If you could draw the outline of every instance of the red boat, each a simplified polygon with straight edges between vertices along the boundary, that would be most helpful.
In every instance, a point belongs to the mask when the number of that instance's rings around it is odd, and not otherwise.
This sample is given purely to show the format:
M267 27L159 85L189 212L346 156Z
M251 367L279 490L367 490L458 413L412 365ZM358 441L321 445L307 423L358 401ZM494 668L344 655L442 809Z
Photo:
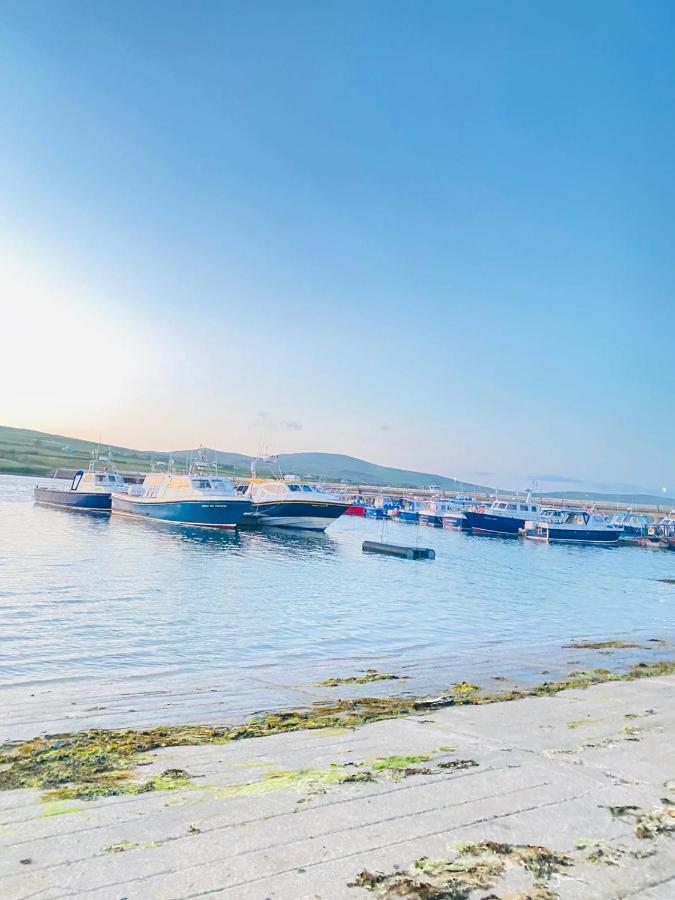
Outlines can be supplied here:
M344 515L349 516L366 517L366 508L364 504L356 504L348 507L344 514Z

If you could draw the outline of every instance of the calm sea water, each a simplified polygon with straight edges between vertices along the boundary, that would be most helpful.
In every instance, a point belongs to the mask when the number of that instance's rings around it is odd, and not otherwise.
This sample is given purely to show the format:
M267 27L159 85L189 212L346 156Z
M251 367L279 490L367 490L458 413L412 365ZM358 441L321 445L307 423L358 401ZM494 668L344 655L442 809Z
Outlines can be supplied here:
M518 681L543 671L588 662L587 653L561 649L573 638L675 639L675 587L658 580L675 577L675 553L620 549L547 546L525 542L473 537L429 528L391 524L387 539L435 547L435 561L413 562L362 554L361 541L382 538L382 525L371 520L342 518L324 536L280 530L227 535L39 507L31 501L35 479L0 476L0 686L99 685L122 682L169 685L173 691L198 684L227 686L225 705L242 712L315 697L313 683L330 675L351 675L370 666L409 676L399 687L416 692L435 691L463 678L484 679L501 674Z

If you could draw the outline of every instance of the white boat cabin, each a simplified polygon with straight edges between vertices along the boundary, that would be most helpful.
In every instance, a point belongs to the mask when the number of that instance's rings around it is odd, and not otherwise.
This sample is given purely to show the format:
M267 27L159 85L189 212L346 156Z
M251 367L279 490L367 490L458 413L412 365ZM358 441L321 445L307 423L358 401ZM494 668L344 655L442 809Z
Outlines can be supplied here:
M326 502L341 502L337 495L324 491L320 487L307 483L274 479L267 480L256 480L247 485L242 485L238 488L239 492L243 493L255 503L290 502L303 502L307 503Z
M130 495L150 500L181 500L230 497L236 494L232 481L221 476L168 473L152 473L146 476L142 484L133 486L127 491Z
M117 473L90 471L76 473L72 481L71 490L83 493L100 493L125 492L127 487L121 475Z
M502 517L520 519L538 518L541 512L541 508L538 504L528 501L523 502L519 501L494 501L489 508L489 514Z

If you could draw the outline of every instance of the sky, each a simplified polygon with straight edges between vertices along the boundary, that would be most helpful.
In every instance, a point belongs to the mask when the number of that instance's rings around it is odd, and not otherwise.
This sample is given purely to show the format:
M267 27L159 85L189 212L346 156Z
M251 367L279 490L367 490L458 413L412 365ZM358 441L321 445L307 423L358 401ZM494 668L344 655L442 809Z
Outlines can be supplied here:
M675 6L669 2L382 2L378 0L202 2L0 1L0 423L156 450L205 445L241 452L333 451L386 464L499 483L510 473L659 486L675 483L675 347Z

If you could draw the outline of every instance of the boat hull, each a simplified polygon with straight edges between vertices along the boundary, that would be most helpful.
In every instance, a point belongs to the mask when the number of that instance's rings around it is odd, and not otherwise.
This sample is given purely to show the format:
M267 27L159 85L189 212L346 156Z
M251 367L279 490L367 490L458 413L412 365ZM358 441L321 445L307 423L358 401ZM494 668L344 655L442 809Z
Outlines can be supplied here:
M419 512L404 510L400 510L398 516L398 520L405 523L410 524L417 524L420 520L420 516Z
M517 538L525 523L525 519L498 516L487 513L465 511L464 516L463 529L477 535L497 536Z
M455 515L444 514L441 518L442 520L442 527L460 530L464 527L465 519L464 513L459 513Z
M136 518L187 526L232 530L238 526L244 514L252 509L250 501L235 499L208 499L167 501L137 498L120 495L112 495L112 512Z
M529 529L525 532L525 537L531 540L536 540L549 543L565 543L611 545L618 545L621 535L620 531L576 529L568 529L552 527Z
M419 516L419 521L423 524L433 527L443 527L443 520L442 516L438 515L422 513Z
M366 506L353 505L346 509L344 514L348 516L359 517L366 517Z
M285 501L271 501L269 502L253 504L251 511L246 514L242 523L245 524L273 527L285 527L297 529L316 531L324 531L329 525L346 512L349 508L348 504L335 502Z
M66 489L48 488L36 486L34 490L34 500L43 505L47 505L92 512L109 512L111 508L111 494L102 492L79 492Z

